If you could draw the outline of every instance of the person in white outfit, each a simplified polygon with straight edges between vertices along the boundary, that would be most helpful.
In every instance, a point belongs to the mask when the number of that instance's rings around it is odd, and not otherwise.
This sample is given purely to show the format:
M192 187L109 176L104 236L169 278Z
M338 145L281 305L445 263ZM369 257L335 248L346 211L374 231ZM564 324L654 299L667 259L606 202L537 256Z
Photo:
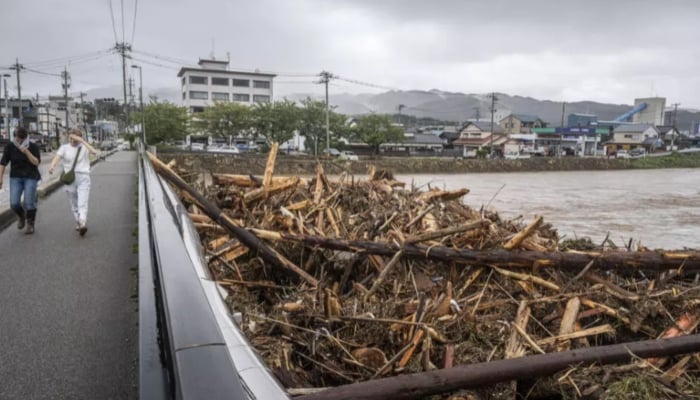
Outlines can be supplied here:
M98 151L83 139L81 130L76 129L71 129L69 132L69 143L60 146L49 168L49 173L52 175L57 164L61 162L64 172L68 171L72 168L77 155L78 159L75 163L75 180L70 184L65 186L65 188L76 223L76 229L83 237L87 231L87 222L88 206L90 187L90 165L89 154L98 154Z

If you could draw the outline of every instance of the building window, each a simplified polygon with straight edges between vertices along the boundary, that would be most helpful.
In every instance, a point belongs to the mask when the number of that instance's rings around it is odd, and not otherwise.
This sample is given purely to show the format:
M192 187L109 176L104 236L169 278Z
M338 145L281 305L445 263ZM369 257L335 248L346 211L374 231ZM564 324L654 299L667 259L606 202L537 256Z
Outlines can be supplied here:
M624 137L626 139L633 139L634 137L634 135L630 134L625 134Z
M199 113L204 112L204 107L202 107L194 106L190 108L190 109L192 113Z
M229 86L229 79L227 78L220 78L212 77L212 85L225 86Z
M245 102L250 102L250 95L248 94L244 94L234 93L233 95L233 99L234 101Z
M198 91L190 91L189 95L190 99L195 100L208 100L208 92Z
M250 82L249 80L241 79L233 79L233 86L236 87L250 87Z
M229 101L229 93L216 92L212 92L212 100L217 101Z
M189 79L190 84L202 84L207 85L208 83L208 79L207 77L195 76L190 76L190 81Z
M265 81L253 80L254 88L270 89L270 81Z
M253 100L253 101L257 103L270 102L270 96L264 95L254 95Z

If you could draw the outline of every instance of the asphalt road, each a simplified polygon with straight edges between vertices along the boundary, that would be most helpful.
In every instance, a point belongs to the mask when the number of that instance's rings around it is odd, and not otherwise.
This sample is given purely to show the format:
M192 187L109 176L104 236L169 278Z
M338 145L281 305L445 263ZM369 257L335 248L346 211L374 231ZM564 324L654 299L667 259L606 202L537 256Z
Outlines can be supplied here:
M137 170L136 152L119 152L93 167L87 235L81 238L75 230L66 194L60 189L39 202L35 235L29 236L19 232L14 224L0 233L0 399L137 399L138 350L136 283L137 256L132 249L135 243Z

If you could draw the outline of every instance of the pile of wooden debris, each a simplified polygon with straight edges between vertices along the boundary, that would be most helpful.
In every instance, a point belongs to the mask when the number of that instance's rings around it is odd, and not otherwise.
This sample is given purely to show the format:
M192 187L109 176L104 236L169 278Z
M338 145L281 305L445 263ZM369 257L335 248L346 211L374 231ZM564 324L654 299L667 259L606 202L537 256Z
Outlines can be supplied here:
M540 217L526 225L520 220L503 220L494 211L470 208L461 201L468 191L417 190L394 180L389 172L372 170L364 181L349 176L327 177L320 167L314 178L273 177L274 150L263 178L244 175L214 175L207 185L190 173L190 183L199 189L193 194L181 183L177 189L198 229L213 278L228 289L231 308L244 314L241 327L272 371L292 394L308 394L322 388L417 372L445 369L457 366L634 341L683 336L695 332L700 321L697 274L700 264L697 252L632 251L572 242L560 243L556 231ZM519 379L469 391L451 391L440 398L542 398L554 395L566 398L642 398L646 397L614 397L615 389L629 380L643 381L669 398L683 398L699 387L700 358L697 354L678 357L636 358L621 366L582 364L567 368L546 379L531 379L538 374L526 368Z

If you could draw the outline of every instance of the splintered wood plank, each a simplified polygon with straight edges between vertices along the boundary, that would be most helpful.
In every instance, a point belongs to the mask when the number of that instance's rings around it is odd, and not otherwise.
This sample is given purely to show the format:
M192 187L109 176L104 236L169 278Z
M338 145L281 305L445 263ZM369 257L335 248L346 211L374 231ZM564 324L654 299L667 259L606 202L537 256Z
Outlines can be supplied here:
M277 155L279 144L276 142L274 142L269 153L264 174L263 181L263 187L269 187L271 183Z

